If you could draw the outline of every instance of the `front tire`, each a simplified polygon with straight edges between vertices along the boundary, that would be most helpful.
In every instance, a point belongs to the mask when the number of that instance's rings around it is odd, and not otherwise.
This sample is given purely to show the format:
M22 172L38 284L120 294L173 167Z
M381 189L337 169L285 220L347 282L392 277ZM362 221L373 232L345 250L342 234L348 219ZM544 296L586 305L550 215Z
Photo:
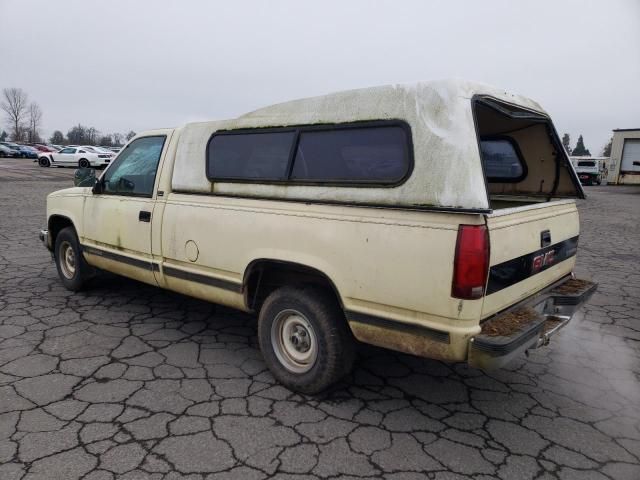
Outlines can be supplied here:
M333 296L319 289L308 288L282 287L271 293L265 301L260 311L258 326L259 343L267 366L278 381L290 389L301 393L314 394L325 389L351 371L355 356L355 343L342 310Z
M82 168L89 168L90 166L90 162L86 159L80 159L79 162L79 167Z
M75 292L81 290L90 277L90 268L83 258L76 233L73 227L66 227L59 232L55 241L54 256L58 274L63 284L67 289Z
M41 157L38 162L39 166L42 167L50 167L50 160L46 157Z

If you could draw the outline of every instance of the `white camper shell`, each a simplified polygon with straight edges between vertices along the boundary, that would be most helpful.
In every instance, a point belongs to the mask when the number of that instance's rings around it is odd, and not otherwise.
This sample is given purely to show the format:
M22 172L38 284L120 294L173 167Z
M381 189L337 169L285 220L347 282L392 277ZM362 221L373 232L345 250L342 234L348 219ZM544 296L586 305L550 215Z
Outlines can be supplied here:
M523 201L525 196L532 202L545 201L551 198L584 197L583 193L547 114L539 104L527 98L485 85L457 80L366 88L288 102L260 109L235 119L188 124L182 130L176 155L172 185L173 191L276 199L329 201L400 207L427 207L488 212L495 208L491 200L516 195ZM413 164L403 181L392 186L382 185L378 188L347 188L343 185L303 185L292 182L239 182L209 181L201 161L207 154L208 141L215 132L245 129L264 129L316 125L354 124L385 120L403 122L410 128L413 147ZM515 139L528 171L524 179L512 182L484 178L479 138L501 138Z

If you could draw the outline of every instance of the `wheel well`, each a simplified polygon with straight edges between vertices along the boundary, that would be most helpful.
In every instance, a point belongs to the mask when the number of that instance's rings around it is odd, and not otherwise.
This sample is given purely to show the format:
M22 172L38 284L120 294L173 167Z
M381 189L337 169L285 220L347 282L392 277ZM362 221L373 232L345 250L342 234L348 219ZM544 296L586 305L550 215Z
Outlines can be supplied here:
M312 285L323 289L333 295L342 309L342 303L337 288L327 275L317 269L300 264L290 262L262 259L253 262L247 267L244 277L244 297L246 307L253 311L259 311L262 304L269 294L279 287L287 285Z
M62 216L58 215L54 215L49 218L48 225L48 230L51 241L51 247L55 246L55 241L58 234L63 228L69 227L74 227L72 222L69 218Z

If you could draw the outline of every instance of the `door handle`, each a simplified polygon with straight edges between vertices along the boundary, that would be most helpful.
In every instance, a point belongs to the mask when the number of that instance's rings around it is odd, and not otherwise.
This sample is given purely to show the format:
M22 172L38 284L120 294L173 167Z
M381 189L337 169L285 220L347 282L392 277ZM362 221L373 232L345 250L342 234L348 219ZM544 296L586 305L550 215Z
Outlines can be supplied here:
M147 211L140 211L139 214L139 221L148 222L152 221L151 220L151 212Z
M543 248L548 246L551 245L551 235L550 230L545 230L540 232L541 242L541 247Z

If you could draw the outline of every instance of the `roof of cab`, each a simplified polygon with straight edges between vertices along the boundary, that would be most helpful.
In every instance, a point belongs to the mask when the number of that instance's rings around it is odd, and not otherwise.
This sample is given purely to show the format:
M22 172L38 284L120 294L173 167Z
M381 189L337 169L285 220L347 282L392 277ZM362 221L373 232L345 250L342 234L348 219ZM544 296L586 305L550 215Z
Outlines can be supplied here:
M523 96L515 95L491 86L456 79L374 87L339 92L321 96L290 101L262 108L233 119L188 124L182 129L177 150L171 187L176 191L283 199L301 199L310 198L331 201L400 206L423 206L488 210L489 206L479 153L470 99L477 95L490 97L547 115L539 104ZM221 130L319 124L344 123L369 120L392 120L405 120L411 126L415 162L413 174L402 184L393 188L377 187L361 187L282 185L211 182L205 176L206 147L212 133Z

